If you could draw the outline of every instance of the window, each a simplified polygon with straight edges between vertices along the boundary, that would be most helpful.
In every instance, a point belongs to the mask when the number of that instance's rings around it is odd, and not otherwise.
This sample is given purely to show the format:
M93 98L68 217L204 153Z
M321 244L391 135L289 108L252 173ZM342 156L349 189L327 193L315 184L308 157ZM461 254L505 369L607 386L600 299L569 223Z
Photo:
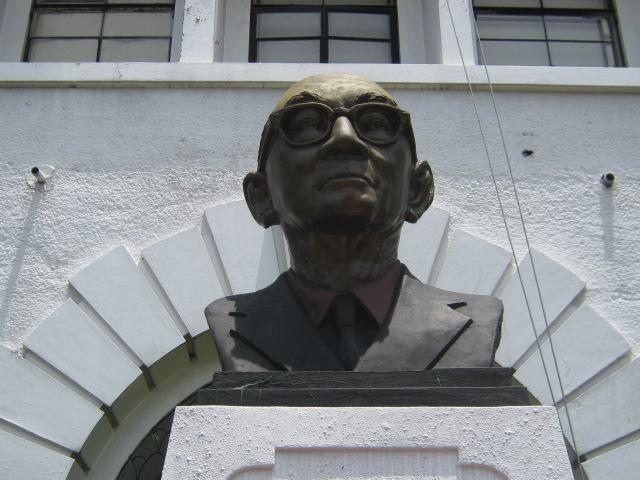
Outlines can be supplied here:
M57 62L103 62L146 61L164 62L169 61L171 42L174 6L174 0L35 0L31 12L29 33L24 56L24 61Z
M267 0L257 1L253 0L251 19L249 62L384 63L399 63L396 5L391 1L363 2L323 1L291 2Z
M623 66L614 8L611 0L473 0L479 34L487 64L502 65L600 66L605 67Z

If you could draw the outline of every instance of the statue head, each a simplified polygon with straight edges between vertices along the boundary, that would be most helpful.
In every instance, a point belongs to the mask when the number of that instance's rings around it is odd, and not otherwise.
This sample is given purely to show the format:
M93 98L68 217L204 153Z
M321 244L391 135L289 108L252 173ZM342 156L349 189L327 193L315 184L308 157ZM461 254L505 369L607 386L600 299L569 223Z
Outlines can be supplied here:
M255 220L265 228L280 223L286 229L313 230L344 232L389 229L398 231L404 221L415 223L432 203L434 186L432 173L428 163L417 161L415 141L409 114L399 108L391 95L374 82L364 77L346 74L325 74L305 78L288 89L278 101L264 128L259 151L257 171L249 173L244 180L245 197Z

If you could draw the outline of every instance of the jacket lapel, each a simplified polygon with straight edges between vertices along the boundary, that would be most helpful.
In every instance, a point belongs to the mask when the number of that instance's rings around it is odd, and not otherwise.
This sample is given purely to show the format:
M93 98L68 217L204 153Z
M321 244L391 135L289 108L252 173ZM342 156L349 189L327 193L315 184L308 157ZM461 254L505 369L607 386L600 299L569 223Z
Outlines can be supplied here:
M344 370L338 359L324 342L299 301L289 286L283 274L272 286L268 288L269 292L257 299L244 302L241 296L236 302L236 312L231 313L235 318L234 326L231 330L231 335L243 339L245 344L267 357L273 362L288 370L305 371Z
M472 319L448 306L457 300L446 296L441 291L423 284L409 274L405 273L401 290L390 320L384 323L376 340L359 361L355 370L360 371L413 371L433 368L457 339L472 323Z

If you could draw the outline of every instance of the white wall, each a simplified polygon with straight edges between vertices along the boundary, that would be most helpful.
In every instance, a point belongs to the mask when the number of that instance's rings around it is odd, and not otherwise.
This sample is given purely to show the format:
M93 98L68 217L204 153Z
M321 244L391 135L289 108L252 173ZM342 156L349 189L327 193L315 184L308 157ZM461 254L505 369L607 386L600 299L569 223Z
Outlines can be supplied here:
M181 62L198 63L211 63L214 59L214 38L216 34L215 30L217 25L216 16L216 0L184 0L184 4L181 12L176 9L174 29L181 25L181 52L179 58ZM182 13L182 22L180 22L180 13Z
M0 145L0 226L0 343L15 348L65 298L68 278L81 267L120 243L136 251L158 239L198 224L204 207L241 197L241 179L254 166L261 127L282 89L234 88L231 81L226 88L181 88L178 82L167 88L0 88ZM639 293L637 232L640 227L640 175L638 170L640 95L636 93L521 92L498 92L497 99L531 241L542 252L567 267L588 283L589 304L606 317L636 348L640 344ZM430 159L436 176L436 205L452 213L453 228L460 228L507 248L508 246L468 92L455 90L425 91L418 89L393 90L401 105L412 112L420 157ZM501 187L508 187L505 164L486 93L478 93L482 115ZM51 163L58 169L43 191L35 190L26 183L31 166ZM598 180L602 172L613 172L617 179L613 189L603 189ZM516 227L512 192L505 191L508 219ZM520 233L516 240L519 259L525 254ZM527 159L521 155L523 148L535 151Z

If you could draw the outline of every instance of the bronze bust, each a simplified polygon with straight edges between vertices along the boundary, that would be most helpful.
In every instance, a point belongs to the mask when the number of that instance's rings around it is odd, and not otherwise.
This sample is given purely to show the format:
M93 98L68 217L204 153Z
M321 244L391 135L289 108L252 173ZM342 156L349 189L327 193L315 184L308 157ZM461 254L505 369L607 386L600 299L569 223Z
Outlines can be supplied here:
M392 96L375 83L363 77L344 74L316 75L299 81L283 94L265 125L260 146L257 171L247 174L244 181L245 198L255 220L264 227L281 224L290 249L291 269L262 291L220 299L207 306L205 314L218 348L224 371L307 370L399 371L451 367L492 367L500 336L502 305L497 298L444 291L419 282L396 257L403 222L416 222L433 202L434 182L429 163L417 159L415 140L409 114L398 107Z

